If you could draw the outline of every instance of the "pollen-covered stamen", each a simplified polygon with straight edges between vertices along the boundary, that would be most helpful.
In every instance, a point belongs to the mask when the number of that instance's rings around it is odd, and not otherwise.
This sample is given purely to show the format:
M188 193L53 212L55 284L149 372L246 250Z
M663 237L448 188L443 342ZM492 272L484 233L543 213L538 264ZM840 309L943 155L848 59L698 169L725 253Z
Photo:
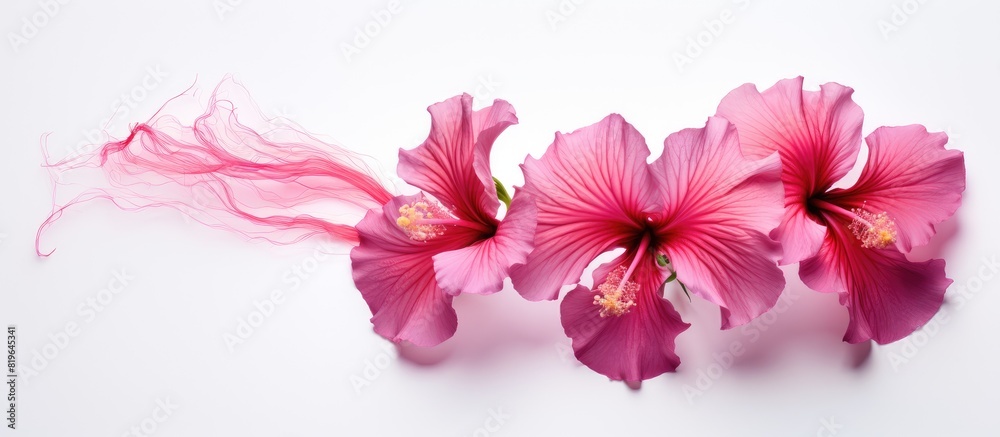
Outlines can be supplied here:
M649 259L645 256L651 242L648 234L643 237L627 270L623 264L610 271L604 282L595 289L594 304L600 307L600 317L621 316L628 313L636 304L636 295L640 290L640 284L629 279L640 262Z
M399 216L396 221L397 225L404 230L409 238L416 241L426 241L444 234L446 229L442 224L435 222L428 222L428 220L436 220L440 219L451 218L441 205L436 202L428 200L417 201L404 205L399 208Z
M449 226L456 226L474 230L483 233L489 233L496 230L484 224L456 218L447 209L437 202L428 199L424 199L404 205L399 208L399 216L396 220L397 225L405 231L409 238L415 241L426 241L442 235L446 232Z
M635 297L640 287L636 282L630 281L624 278L626 271L626 266L619 266L609 273L604 283L597 287L597 295L594 296L594 304L600 307L600 317L617 316L621 316L629 312L631 308L635 306Z
M857 239L862 242L862 247L867 248L872 248L883 249L895 243L897 239L897 230L895 222L891 219L887 212L873 213L863 208L855 208L851 211L856 217L849 226L849 228Z
M870 248L883 249L897 243L897 227L895 222L886 211L875 213L868 210L864 202L860 208L852 208L849 212L841 207L820 199L811 199L812 205L822 210L839 215L844 218L851 220L848 228L861 243L863 248Z

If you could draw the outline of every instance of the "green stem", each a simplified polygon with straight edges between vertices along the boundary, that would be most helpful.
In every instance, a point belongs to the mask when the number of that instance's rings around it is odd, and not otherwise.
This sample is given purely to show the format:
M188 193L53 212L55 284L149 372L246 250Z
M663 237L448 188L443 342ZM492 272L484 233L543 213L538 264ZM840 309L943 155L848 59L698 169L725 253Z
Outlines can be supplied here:
M678 284L680 284L682 288L682 289L689 300L690 303L692 300L690 294L687 289L686 287L682 282L678 281Z
M666 256L662 254L658 254L656 257L657 262L660 267L665 267L669 262L666 257ZM671 275L667 278L661 286L661 289L665 289L666 284L671 282L677 279L677 275L676 271L671 271ZM685 294L691 303L692 300L690 294L685 285L681 281L677 280Z

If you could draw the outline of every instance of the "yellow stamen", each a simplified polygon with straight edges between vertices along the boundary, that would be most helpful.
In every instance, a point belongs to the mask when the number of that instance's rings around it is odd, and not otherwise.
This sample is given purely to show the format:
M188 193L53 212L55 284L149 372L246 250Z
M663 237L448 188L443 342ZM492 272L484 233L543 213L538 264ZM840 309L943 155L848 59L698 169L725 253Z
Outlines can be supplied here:
M594 297L594 305L600 306L600 317L617 316L621 316L628 313L636 304L635 299L636 294L639 290L639 286L636 282L630 281L623 281L623 277L626 271L625 266L620 266L610 272L606 279L607 280L596 289L597 294Z
M409 238L415 241L427 241L438 236L443 235L445 231L445 227L441 224L425 223L421 223L422 220L442 219L451 218L438 203L427 200L422 201L416 201L400 207L399 212L400 216L396 220L396 224L405 231Z
M883 212L876 214L868 211L863 208L855 208L851 211L856 217L849 226L849 228L857 239L862 242L862 247L869 248L883 249L893 244L897 241L897 230L896 225L887 212Z

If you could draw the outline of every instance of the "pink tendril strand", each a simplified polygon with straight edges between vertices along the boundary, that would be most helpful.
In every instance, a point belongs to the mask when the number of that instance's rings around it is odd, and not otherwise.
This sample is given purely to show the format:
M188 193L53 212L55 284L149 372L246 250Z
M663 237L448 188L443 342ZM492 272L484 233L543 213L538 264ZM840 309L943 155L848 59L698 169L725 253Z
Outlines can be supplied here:
M190 126L182 124L174 114L182 111L179 105L197 100L191 89L167 102L148 122L135 125L126 139L107 142L92 152L51 163L43 140L43 152L54 183L51 213L36 233L36 252L41 256L51 255L40 250L40 240L45 231L71 206L97 199L109 200L122 210L137 210L153 207L175 208L195 220L209 226L236 232L249 239L261 238L275 244L290 244L321 234L335 241L357 244L358 236L354 226L343 223L345 206L358 216L350 219L353 225L367 210L387 203L393 197L360 155L315 137L288 120L266 118L241 85L228 78L213 91L206 109ZM61 182L66 176L83 177L83 190L64 203L58 200L67 188L81 185Z

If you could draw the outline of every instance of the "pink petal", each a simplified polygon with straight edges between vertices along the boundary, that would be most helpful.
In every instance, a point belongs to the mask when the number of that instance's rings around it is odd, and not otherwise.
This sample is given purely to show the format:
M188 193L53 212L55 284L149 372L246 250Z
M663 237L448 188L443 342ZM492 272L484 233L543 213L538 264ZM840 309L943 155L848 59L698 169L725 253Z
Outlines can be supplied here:
M528 300L556 299L561 286L578 282L583 270L596 256L614 246L642 227L646 216L657 207L656 193L646 162L649 152L642 135L619 115L613 114L597 123L568 134L557 134L554 142L540 159L528 158L522 166L525 176L524 191L535 199L538 210L538 221L535 237L535 248L524 264L514 266L511 275L515 288Z
M928 133L922 125L913 125L902 127L881 127L865 138L869 148L869 158L857 183L847 190L833 190L828 196L832 202L852 208L864 208L874 213L887 212L897 225L897 246L904 252L908 252L914 247L926 244L935 233L934 225L951 217L961 203L961 194L965 188L965 170L963 153L959 151L944 149L948 137L943 133Z
M851 99L853 89L834 83L822 84L820 92L803 92L802 77L780 81L761 94L753 84L746 84L729 93L720 103L717 115L724 117L737 126L743 151L751 157L761 158L778 150L781 156L787 205L804 205L809 196L825 192L851 169L856 161L860 145L863 111ZM821 243L821 235L816 227L805 221L814 219L805 215L805 210L792 210L774 236L780 237L785 250L783 264L793 263L812 255Z
M800 275L805 284L819 292L839 292L841 304L846 306L850 314L850 321L844 340L853 344L873 339L880 344L887 344L903 338L922 326L936 314L942 304L945 291L952 281L945 277L944 260L931 260L923 262L910 262L899 251L888 249L865 249L843 225L831 226L829 236L816 256L801 262Z
M381 209L371 209L357 226L361 243L351 251L354 282L372 311L372 321L376 333L394 342L408 341L418 346L434 346L451 337L457 328L456 314L451 305L453 297L439 288L436 282L432 257L439 253L464 247L474 242L480 233L459 227L449 227L445 234L424 242L411 240L396 224L400 206L424 199L423 195L395 197Z
M822 245L826 231L826 227L816 222L807 210L805 203L787 204L782 216L781 224L769 235L774 239L781 242L783 255L779 263L783 265L793 264L814 255Z
M669 301L663 299L660 293L660 286L666 278L663 271L657 268L653 257L649 253L638 255L647 258L639 262L632 278L639 284L640 289L636 296L636 305L628 313L618 316L600 317L599 307L594 304L595 292L581 285L567 294L561 305L562 323L566 333L572 340L572 344L576 358L593 370L614 380L635 381L645 380L676 369L681 362L675 351L675 338L690 326L682 320ZM611 270L621 265L628 265L635 252L630 252L621 256L613 262L601 266L594 274L595 284L603 283Z
M438 285L447 293L456 295L460 293L489 294L500 291L512 265L525 262L527 256L533 246L533 239L537 212L533 201L525 194L518 193L512 201L511 209L501 223L493 237L480 241L469 247L440 253L433 257Z
M726 329L746 323L771 308L776 302L784 286L784 276L775 263L780 254L780 246L766 235L778 224L783 210L780 162L776 153L759 160L747 160L741 152L735 127L723 118L712 117L703 129L685 129L666 138L664 154L651 164L652 171L664 193L666 206L662 221L657 221L662 230L662 246L678 274L678 279L688 286L692 292L720 306L723 315L722 328Z
M489 165L489 156L493 143L499 134L509 126L518 123L512 105L497 99L493 106L476 111L472 111L472 97L464 94L433 105L428 108L432 121L431 131L426 141L414 150L400 150L397 172L403 180L430 193L458 216L464 219L494 224L499 205Z

